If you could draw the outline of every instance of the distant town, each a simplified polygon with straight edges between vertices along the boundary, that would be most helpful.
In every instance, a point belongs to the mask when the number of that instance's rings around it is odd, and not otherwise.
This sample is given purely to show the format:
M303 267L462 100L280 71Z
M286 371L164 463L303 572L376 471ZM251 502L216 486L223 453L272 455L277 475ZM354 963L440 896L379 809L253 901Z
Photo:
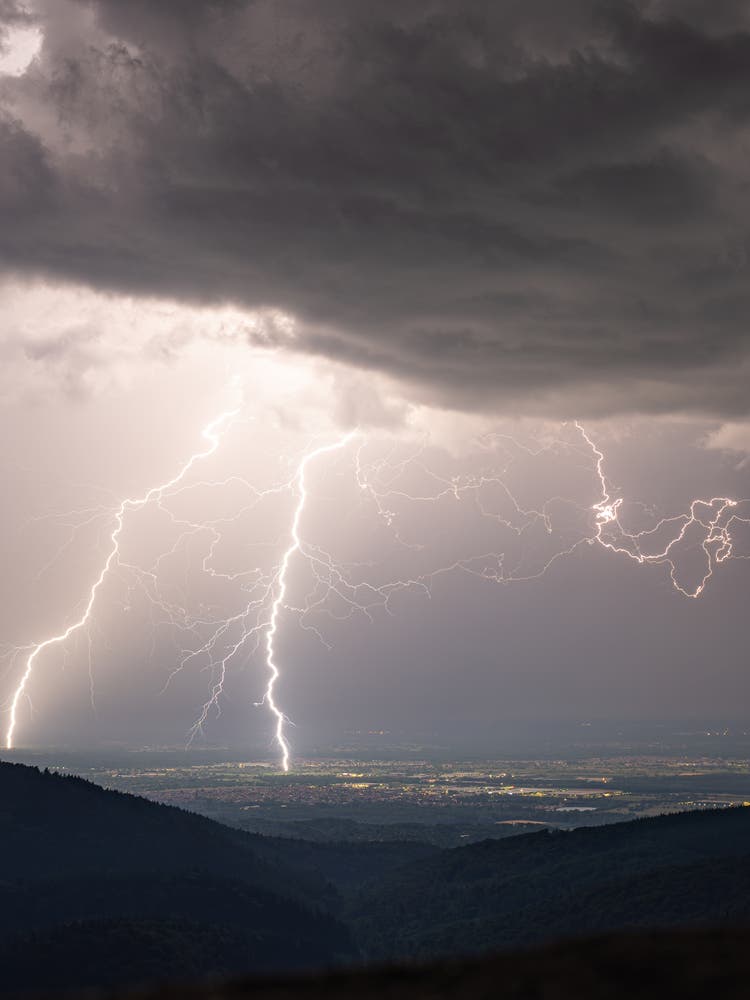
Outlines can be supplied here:
M220 751L148 750L103 754L98 762L91 753L39 751L22 755L27 762L83 776L100 785L184 808L248 831L313 839L419 839L447 845L506 835L541 826L568 828L693 809L750 805L750 760L745 750L746 734L707 730L688 735L681 747L604 747L594 754L579 746L558 757L447 760L409 754L410 759L394 759L387 754L328 755L298 759L289 774L281 773L274 763Z

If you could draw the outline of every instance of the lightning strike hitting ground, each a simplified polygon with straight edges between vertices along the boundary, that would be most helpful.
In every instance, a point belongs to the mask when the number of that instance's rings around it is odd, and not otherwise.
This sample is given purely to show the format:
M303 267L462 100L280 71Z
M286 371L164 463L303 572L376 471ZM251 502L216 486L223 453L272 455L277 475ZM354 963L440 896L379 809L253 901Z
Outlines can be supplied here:
M357 431L352 431L335 443L317 448L305 456L298 467L296 482L298 501L294 512L290 534L291 543L283 555L278 573L277 593L272 605L269 625L265 633L266 661L269 677L263 700L276 719L275 738L280 748L282 768L286 773L289 769L290 747L284 732L285 716L278 706L274 698L274 688L280 674L275 658L276 654L275 643L280 615L286 595L288 570L293 556L300 551L302 544L299 532L301 519L307 500L307 492L305 474L308 464L323 454L341 449L353 439Z
M750 528L750 501L723 497L691 501L686 513L655 520L644 504L629 504L649 519L649 527L635 532L623 526L625 499L613 496L604 469L606 457L580 423L566 425L545 444L530 446L501 433L473 442L478 455L489 463L480 473L452 475L432 469L429 445L365 436L355 429L329 444L305 450L291 465L293 472L264 490L236 474L217 481L183 482L196 462L211 455L239 411L222 413L202 431L208 447L192 456L175 477L138 498L127 498L116 507L83 510L74 531L102 515L114 519L109 551L80 618L62 632L24 650L10 650L12 668L21 652L27 654L23 674L12 699L6 745L13 747L18 705L40 655L88 625L105 578L116 570L145 598L153 626L166 625L177 638L176 652L163 691L194 663L210 674L209 695L190 730L188 743L202 734L210 716L220 717L229 670L262 654L267 679L260 703L271 712L282 770L290 769L291 749L285 728L288 720L277 699L276 687L280 674L277 643L283 622L292 619L330 649L323 620L338 624L356 615L376 624L378 614L396 614L396 597L412 590L430 597L438 578L457 571L499 585L540 579L555 562L588 545L595 545L644 565L666 565L675 589L690 599L701 596L716 567L732 558L750 558L735 552L735 531ZM356 437L360 439L344 489L353 488L352 506L371 519L362 532L384 532L411 568L397 577L388 574L387 562L348 562L302 535L301 527L309 497L307 471L321 456L342 450ZM268 501L276 511L283 496L295 497L285 529L286 548L269 563L229 568L222 564L221 546L234 552L246 518L255 518ZM149 568L126 561L120 545L126 514L152 503L178 534ZM526 463L563 462L565 468L578 469L585 458L600 496L592 505L584 499L591 488L586 480L576 485L571 496L555 495L535 504L521 502L515 482L522 482ZM213 604L200 603L196 612L188 609L189 591L180 601L166 597L170 560L187 555L201 537L207 541L198 565L199 580L224 588ZM174 513L169 501L188 497L193 490L242 490L248 497L233 514L197 519ZM459 553L448 559L431 554L437 543L454 543L468 549L471 537L486 538L488 534L500 547ZM683 559L697 550L706 564L696 583L685 584ZM438 538L428 536L433 520L419 513L430 505L445 526ZM471 517L484 533L450 528L451 519ZM290 604L291 576L302 598Z
M237 414L237 410L223 412L203 429L202 436L208 443L207 448L192 455L175 476L166 482L151 489L140 498L124 498L114 513L114 527L110 536L111 547L100 572L90 590L85 609L80 617L63 631L34 646L26 659L25 668L11 701L9 722L6 734L6 748L12 749L17 721L17 710L19 701L24 694L39 655L48 648L65 643L68 638L88 623L99 591L118 555L120 538L126 512L145 506L153 500L159 500L171 489L181 482L196 463L214 453L219 446L222 432Z

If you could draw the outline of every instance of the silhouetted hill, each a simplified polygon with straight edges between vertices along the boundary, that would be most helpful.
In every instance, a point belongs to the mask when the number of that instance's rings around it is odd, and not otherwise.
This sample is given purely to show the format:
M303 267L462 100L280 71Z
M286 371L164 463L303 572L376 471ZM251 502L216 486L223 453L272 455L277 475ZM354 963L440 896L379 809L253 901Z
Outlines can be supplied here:
M29 989L54 991L112 987L159 982L202 981L209 977L237 975L251 968L255 973L277 972L281 969L309 969L318 966L319 947L327 948L323 930L317 942L308 935L299 938L295 913L288 916L289 935L280 936L277 930L264 931L261 925L254 929L237 922L212 924L209 913L203 921L169 917L158 920L122 918L80 921L17 936L7 945L0 947L0 964L3 976L3 992L27 994Z
M524 945L559 937L629 927L671 927L693 923L750 922L750 809L736 808L657 817L602 827L563 831L547 831L445 851L433 857L392 872L353 896L349 914L368 958L433 957Z
M41 772L22 765L0 764L0 929L2 933L0 990L45 986L50 980L52 965L38 961L40 955L59 955L55 982L64 987L114 981L106 969L122 968L130 981L138 981L142 972L163 977L184 968L200 974L314 967L356 957L348 929L332 913L338 894L325 877L326 863L301 850L301 868L289 864L289 842L271 840L237 831L181 810L152 803L135 796L108 791L80 779ZM120 949L124 940L155 942L163 928L162 967L134 950L130 957ZM197 939L206 940L205 949L194 946ZM77 961L78 953L88 954L91 960ZM97 952L88 945L101 937ZM372 875L372 863L363 869Z
M74 877L96 873L112 873L122 877L130 872L156 871L163 873L194 868L231 877L297 898L315 899L316 903L336 897L328 882L352 885L368 878L375 878L399 863L410 863L438 852L425 844L340 845L304 843L243 832L173 806L161 805L137 796L105 789L83 779L39 770L23 765L0 762L0 881L28 876L38 881L48 877L58 878L66 871ZM295 869L279 880L278 866Z
M245 980L154 989L136 993L106 993L106 1000L234 1000L458 1000L652 1000L744 1000L748 995L747 957L750 952L750 933L739 931L699 931L643 934L621 934L466 961L390 967L274 980ZM86 1000L97 1000L87 993Z
M546 831L445 850L419 843L317 843L249 834L184 811L20 765L0 764L0 991L138 983L146 980L305 969L362 961L459 956L621 928L750 923L750 809L741 808L674 815L576 831Z

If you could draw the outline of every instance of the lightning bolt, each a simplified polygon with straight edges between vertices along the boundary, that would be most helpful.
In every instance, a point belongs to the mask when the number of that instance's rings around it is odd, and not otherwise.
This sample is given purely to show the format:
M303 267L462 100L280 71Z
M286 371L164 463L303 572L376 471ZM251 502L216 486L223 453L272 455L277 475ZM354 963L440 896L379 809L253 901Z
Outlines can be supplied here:
M261 490L237 474L218 481L185 479L195 464L213 454L240 411L228 409L202 430L207 446L193 454L174 477L141 496L122 500L117 507L92 507L76 512L80 523L68 522L69 515L59 515L74 531L104 515L113 519L108 552L81 616L66 629L36 645L11 650L11 669L22 654L27 658L12 700L5 745L13 747L18 708L40 656L49 648L62 645L76 632L87 627L105 580L116 569L129 575L129 594L136 587L148 601L153 626L162 621L171 627L181 643L163 689L194 662L210 674L209 695L189 733L189 743L202 732L211 712L220 715L227 672L236 662L263 653L266 683L260 703L269 709L282 770L290 770L291 746L285 730L289 721L276 698L280 673L278 638L290 614L330 650L320 616L337 623L359 614L374 624L377 611L392 615L395 597L413 590L430 597L439 577L459 572L497 585L540 579L554 563L586 545L595 545L644 565L666 564L675 588L689 599L701 596L717 565L735 557L733 532L736 525L750 525L750 517L741 516L740 505L750 503L725 497L691 501L686 513L663 518L644 531L630 531L622 524L624 499L614 494L605 473L605 454L579 421L565 427L546 444L530 447L505 434L492 434L474 443L491 458L478 474L445 475L431 468L428 439L412 443L376 441L354 429L330 443L305 450L280 482ZM361 439L354 453L351 485L366 512L372 512L395 543L416 564L407 576L391 577L373 562L342 563L320 545L303 538L302 524L309 499L308 473L312 463L349 445L356 437ZM253 515L263 501L289 494L295 498L287 527L282 530L283 549L270 566L222 567L220 551L227 524L239 530L241 517ZM505 540L502 547L458 556L436 565L426 544L405 527L407 513L436 504L448 515L459 506ZM553 496L537 504L522 502L511 487L518 461L539 461L555 456L577 467L583 454L589 462L599 497L589 506L582 497ZM185 553L198 535L208 540L198 567L205 578L224 588L233 586L241 601L228 613L223 589L221 603L188 610L188 595L167 599L161 588L161 576L177 553ZM127 514L152 503L175 529L176 539L148 568L125 561L120 542ZM236 512L212 519L193 520L172 511L171 499L199 488L220 490L232 487L248 495ZM694 532L699 532L707 569L694 588L681 584L678 569L680 554ZM312 581L301 601L290 604L291 575L304 565ZM575 512L574 522L558 519L563 510ZM411 518L420 531L426 519ZM526 550L534 552L530 566Z
M591 508L595 513L595 534L591 541L614 553L626 556L639 564L667 564L673 586L685 597L696 599L702 595L717 565L734 557L732 533L733 525L741 523L750 524L750 519L741 517L736 511L740 505L750 502L724 497L692 500L686 513L659 520L653 528L639 532L628 532L619 521L623 498L612 499L604 472L604 455L581 424L576 421L575 425L594 456L596 473L601 491L601 499ZM673 557L674 549L683 542L691 528L702 529L704 536L701 545L706 561L706 571L693 589L685 588L677 578L677 567ZM651 553L643 552L643 544L669 524L679 527L663 548Z
M289 567L294 556L304 548L299 532L301 521L308 497L305 475L308 465L321 455L342 449L353 439L358 431L354 430L332 444L319 447L308 453L299 464L295 479L298 499L293 515L290 534L290 544L283 554L278 573L278 581L276 595L271 608L270 620L265 634L266 664L269 676L262 703L267 704L276 721L275 730L275 738L281 752L282 770L289 771L290 747L284 732L286 717L276 703L274 689L280 673L276 660L276 639L278 631L280 614L282 610L287 592Z
M75 633L86 626L90 620L98 594L112 567L116 563L120 550L120 536L123 530L126 513L143 507L152 502L161 500L166 493L182 482L196 463L212 455L219 446L222 435L239 411L231 410L220 414L203 429L202 436L208 443L206 448L193 454L173 478L149 490L141 497L123 499L114 513L114 527L110 535L110 548L99 574L91 587L84 610L80 617L59 634L50 637L35 645L27 657L23 673L11 701L9 722L6 734L6 749L12 749L17 721L18 704L24 694L39 656L47 649L63 644Z

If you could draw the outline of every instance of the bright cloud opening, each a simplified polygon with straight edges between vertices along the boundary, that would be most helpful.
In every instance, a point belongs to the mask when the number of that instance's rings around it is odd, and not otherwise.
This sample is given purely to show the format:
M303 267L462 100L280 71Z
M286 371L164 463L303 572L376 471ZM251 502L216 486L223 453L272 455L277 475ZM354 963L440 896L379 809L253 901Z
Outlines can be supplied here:
M11 28L6 31L4 40L0 40L0 75L13 76L22 76L27 70L40 51L44 35L38 27L20 27L18 28Z

